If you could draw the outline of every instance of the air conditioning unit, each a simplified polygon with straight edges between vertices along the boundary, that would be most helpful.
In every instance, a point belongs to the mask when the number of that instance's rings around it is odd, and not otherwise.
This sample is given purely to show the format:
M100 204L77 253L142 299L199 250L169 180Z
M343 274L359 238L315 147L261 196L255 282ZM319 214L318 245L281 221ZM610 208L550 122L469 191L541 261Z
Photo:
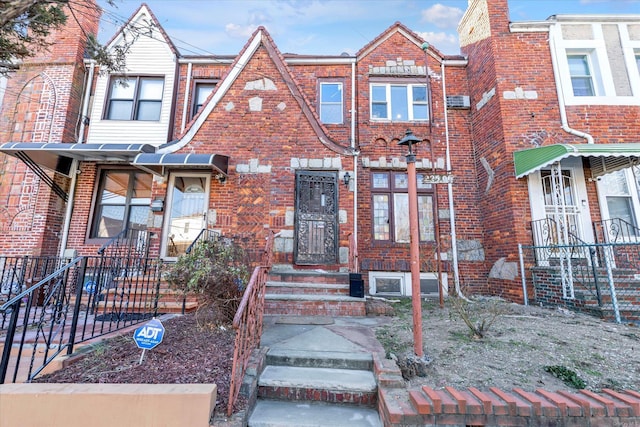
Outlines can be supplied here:
M454 109L470 109L470 97L462 95L449 95L446 97L447 103L447 108Z

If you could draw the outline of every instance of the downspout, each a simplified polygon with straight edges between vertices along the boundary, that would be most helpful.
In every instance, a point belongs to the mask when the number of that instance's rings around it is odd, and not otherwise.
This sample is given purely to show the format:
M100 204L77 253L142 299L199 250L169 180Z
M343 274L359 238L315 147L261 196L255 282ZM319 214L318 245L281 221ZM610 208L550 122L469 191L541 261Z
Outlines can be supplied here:
M190 88L192 69L192 62L188 62L187 77L186 83L185 92L181 122L181 133L185 132L184 131L186 126L187 112L189 101L189 94L191 93ZM178 78L179 81L179 75Z
M593 144L594 140L593 136L585 132L574 129L569 126L564 101L564 93L558 67L558 60L556 46L556 37L560 27L556 24L551 27L550 32L549 43L551 54L552 65L556 86L561 122L561 126L564 131L570 134L586 139L588 144Z
M449 206L451 236L452 258L454 281L456 293L459 297L463 297L460 287L460 283L458 263L457 237L455 223L455 214L453 198L453 190L451 180L448 180L447 186ZM451 173L452 168L451 164L449 135L448 116L446 96L445 59L441 63L442 84L443 98L443 104L445 128L446 156L446 164L447 174Z
M353 227L354 245L356 249L358 246L358 168L358 153L356 150L356 140L355 142L356 134L356 108L355 104L356 96L356 79L355 75L356 71L356 61L352 61L351 92L351 146L353 153L353 166L354 182L353 189L354 187L353 196ZM356 273L359 273L359 263L356 259Z
M79 171L78 167L79 163L78 159L73 159L70 170L71 178L69 193L65 214L60 247L59 258L64 257L65 251L67 246L71 219L72 215L77 179ZM94 70L96 64L94 60L88 60L89 71L86 83L81 113L81 119L78 138L78 143L84 143L84 136L86 124L85 120L87 116L94 75Z

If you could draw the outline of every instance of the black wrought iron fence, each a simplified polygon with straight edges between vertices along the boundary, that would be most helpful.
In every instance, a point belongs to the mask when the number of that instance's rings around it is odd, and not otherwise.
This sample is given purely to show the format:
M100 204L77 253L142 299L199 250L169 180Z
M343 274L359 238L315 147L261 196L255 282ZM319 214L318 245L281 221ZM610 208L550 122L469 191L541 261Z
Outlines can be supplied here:
M221 238L221 234L219 232L209 229L202 229L191 244L186 248L185 253L188 254L198 245L206 242L215 241L219 240Z
M4 319L0 329L0 339L4 344L0 361L0 383L7 382L31 381L57 356L65 352L71 355L75 345L141 322L158 315L158 303L163 263L155 259L115 256L97 256L93 257L79 257L44 276L27 289L26 281L19 284L21 291L9 298L0 307L0 318Z
M607 243L540 246L520 246L521 252L520 258L524 292L530 300L531 292L536 303L551 306L560 306L597 315L618 322L628 322L640 324L640 242L628 242L626 243ZM538 255L541 251L552 255L541 261ZM578 253L584 255L579 258L574 257Z

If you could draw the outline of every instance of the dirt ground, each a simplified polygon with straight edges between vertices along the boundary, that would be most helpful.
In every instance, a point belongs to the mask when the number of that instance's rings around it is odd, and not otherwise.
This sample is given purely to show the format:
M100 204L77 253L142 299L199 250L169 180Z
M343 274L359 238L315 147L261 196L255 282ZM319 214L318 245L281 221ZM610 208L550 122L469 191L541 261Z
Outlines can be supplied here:
M139 363L142 351L138 348L133 339L133 332L103 341L95 346L95 350L89 353L77 362L71 364L66 368L35 380L35 382L70 383L139 383L148 384L171 383L214 383L218 386L216 410L226 411L233 358L234 334L233 326L222 324L210 313L200 313L197 318L192 314L172 318L163 322L165 333L162 342L155 348L146 352L142 364ZM241 407L245 403L240 400L236 406Z
M423 340L425 352L430 360L426 377L416 377L410 380L411 386L426 385L437 387L452 386L458 388L473 386L483 390L493 386L509 390L518 387L527 390L542 388L550 390L571 389L579 379L583 380L585 388L595 391L605 388L640 390L640 330L637 326L611 323L590 316L574 313L566 310L517 305L496 299L481 298L467 305L473 324L493 318L492 313L499 313L483 339L474 339L458 312L448 300L443 309L435 302L423 302ZM389 324L378 329L377 336L388 352L400 355L407 351L413 354L412 320L409 301L393 304L396 314ZM548 366L555 366L550 370L566 378L566 382L544 369Z
M523 306L492 299L480 299L468 307L471 318L476 322L490 318L493 312L500 312L483 339L473 339L468 328L448 301L445 308L440 308L436 302L423 302L423 329L425 353L430 360L426 377L416 377L407 382L409 386L428 385L435 388L450 386L460 388L472 386L483 389L494 386L509 390L515 387L531 390L542 388L550 390L571 389L570 385L545 370L545 366L563 367L562 371L572 373L585 382L586 388L593 390L604 388L640 390L640 327L604 322L599 319L562 310ZM230 326L219 324L214 317L200 314L198 322L192 314L163 321L166 330L163 341L158 347L146 353L143 363L139 364L141 352L132 340L132 333L105 341L79 361L62 370L36 380L43 382L119 383L216 383L218 387L217 410L226 410L233 354L233 331ZM413 351L412 321L410 300L392 304L396 315L376 330L376 335L388 352L398 355ZM242 407L247 403L240 401L236 407Z

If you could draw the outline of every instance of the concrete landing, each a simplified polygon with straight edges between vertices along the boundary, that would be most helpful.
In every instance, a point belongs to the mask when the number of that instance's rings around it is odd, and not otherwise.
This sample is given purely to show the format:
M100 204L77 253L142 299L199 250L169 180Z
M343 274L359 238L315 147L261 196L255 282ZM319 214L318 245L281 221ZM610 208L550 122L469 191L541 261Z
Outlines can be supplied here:
M251 427L293 426L302 427L316 427L320 426L345 427L382 427L377 411L369 408L340 405L329 405L321 403L275 401L263 400L258 402L249 422Z

